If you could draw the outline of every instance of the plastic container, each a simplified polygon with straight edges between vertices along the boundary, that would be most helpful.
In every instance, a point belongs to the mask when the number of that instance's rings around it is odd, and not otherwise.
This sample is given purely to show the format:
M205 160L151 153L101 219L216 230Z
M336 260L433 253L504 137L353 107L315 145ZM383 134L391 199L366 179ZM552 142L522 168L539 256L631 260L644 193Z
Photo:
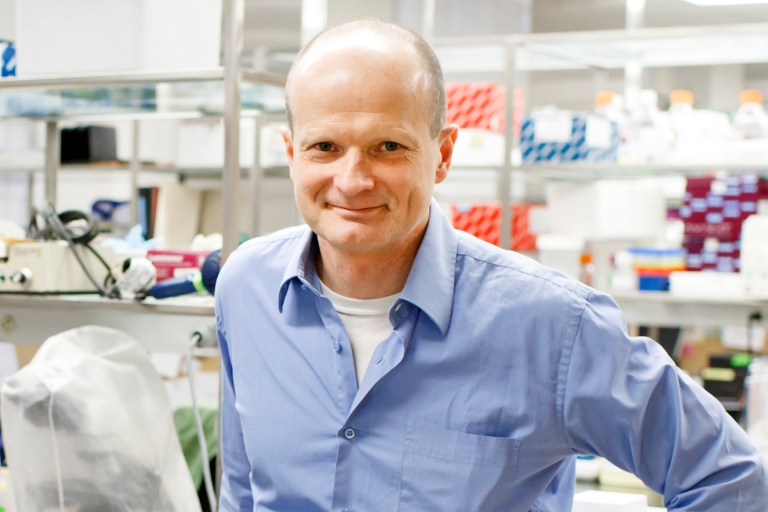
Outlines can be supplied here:
M694 111L693 109L694 97L692 92L687 90L675 90L670 93L670 104L669 113L671 125L675 135L675 144L680 144L680 139L685 137L687 133L694 131L695 124Z
M768 137L768 117L763 106L763 100L762 93L757 90L745 90L740 93L740 107L734 117L733 123L741 132L745 139L759 139Z
M16 510L11 482L10 472L7 467L0 467L0 512L16 512Z

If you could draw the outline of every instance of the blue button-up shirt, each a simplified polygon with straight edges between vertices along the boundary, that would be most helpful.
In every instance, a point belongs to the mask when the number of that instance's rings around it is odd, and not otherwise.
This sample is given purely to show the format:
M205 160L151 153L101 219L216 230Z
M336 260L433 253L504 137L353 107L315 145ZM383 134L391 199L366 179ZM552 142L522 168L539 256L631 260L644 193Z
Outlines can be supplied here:
M574 491L574 454L598 454L640 477L673 510L768 511L768 474L765 463L743 430L728 416L718 402L682 373L654 340L628 337L625 319L613 299L519 254L499 249L453 229L434 201L426 232L403 291L389 313L394 332L377 347L358 390L349 338L330 300L322 296L314 263L318 249L314 233L304 225L245 243L230 256L217 282L217 320L223 363L221 510L226 511L427 511L438 512L570 510Z

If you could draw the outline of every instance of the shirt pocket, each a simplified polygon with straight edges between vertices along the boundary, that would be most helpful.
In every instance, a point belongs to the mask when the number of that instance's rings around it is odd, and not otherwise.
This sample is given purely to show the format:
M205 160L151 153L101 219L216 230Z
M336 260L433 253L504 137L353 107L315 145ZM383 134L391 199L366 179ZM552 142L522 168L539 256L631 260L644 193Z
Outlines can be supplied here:
M417 424L408 426L403 464L398 511L404 512L427 511L453 512L476 512L496 510L508 499L509 490L513 482L520 441L512 438L492 437L447 430Z

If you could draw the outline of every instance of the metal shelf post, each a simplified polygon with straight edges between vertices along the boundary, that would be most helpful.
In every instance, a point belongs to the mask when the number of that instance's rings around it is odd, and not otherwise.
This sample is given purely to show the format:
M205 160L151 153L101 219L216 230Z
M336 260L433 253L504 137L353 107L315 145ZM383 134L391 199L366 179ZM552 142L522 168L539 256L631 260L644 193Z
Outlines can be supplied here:
M514 163L512 159L513 151L517 145L514 129L515 96L514 92L517 84L516 53L518 45L515 40L510 40L506 46L507 57L505 79L506 100L504 130L505 137L504 152L504 165L497 177L498 196L501 203L501 223L500 244L503 249L511 249L512 218L511 203L512 205L511 190L512 174Z
M243 44L244 0L225 0L224 8L223 44L224 48L224 90L225 96L224 121L224 135L225 145L224 166L222 180L222 210L223 224L222 228L223 240L222 261L225 261L229 254L238 247L238 194L241 172L239 159L241 92L241 59Z
M57 189L57 174L60 163L60 134L57 120L47 120L46 125L45 166L45 176L44 183L45 199L56 207Z

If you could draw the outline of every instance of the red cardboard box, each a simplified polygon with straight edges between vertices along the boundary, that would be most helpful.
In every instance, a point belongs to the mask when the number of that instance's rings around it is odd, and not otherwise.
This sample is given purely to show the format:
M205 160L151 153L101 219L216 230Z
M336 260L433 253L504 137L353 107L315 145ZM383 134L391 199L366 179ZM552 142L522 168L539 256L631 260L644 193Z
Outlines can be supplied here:
M187 274L201 267L209 253L196 251L174 250L150 250L146 256L154 265L157 271L157 282Z

